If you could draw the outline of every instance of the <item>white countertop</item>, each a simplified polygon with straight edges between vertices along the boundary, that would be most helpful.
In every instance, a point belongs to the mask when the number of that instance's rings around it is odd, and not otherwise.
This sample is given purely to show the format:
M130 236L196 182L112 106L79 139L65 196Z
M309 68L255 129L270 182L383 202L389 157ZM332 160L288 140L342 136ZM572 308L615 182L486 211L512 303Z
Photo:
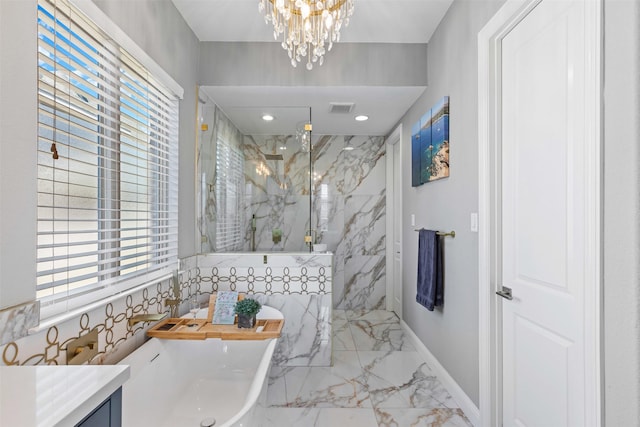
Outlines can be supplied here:
M125 365L85 365L81 366L0 366L0 426L13 427L33 427L74 426L114 392L129 378L129 367Z

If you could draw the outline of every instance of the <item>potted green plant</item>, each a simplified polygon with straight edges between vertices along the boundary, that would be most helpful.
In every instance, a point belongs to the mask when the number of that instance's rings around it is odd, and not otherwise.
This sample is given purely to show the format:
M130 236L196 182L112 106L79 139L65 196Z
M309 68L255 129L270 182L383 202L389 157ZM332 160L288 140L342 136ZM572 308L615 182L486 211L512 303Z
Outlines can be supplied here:
M252 328L255 326L257 313L261 310L261 305L258 301L248 298L238 301L235 305L235 312L238 316L238 328Z

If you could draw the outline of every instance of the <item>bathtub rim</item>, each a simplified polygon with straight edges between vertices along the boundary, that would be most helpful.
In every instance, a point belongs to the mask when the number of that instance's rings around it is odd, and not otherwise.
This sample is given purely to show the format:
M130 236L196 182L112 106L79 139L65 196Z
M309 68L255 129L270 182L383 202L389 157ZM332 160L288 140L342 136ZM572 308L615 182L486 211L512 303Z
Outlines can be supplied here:
M257 370L256 371L244 403L240 410L231 418L219 426L222 427L228 427L232 426L240 420L253 408L257 405L265 381L268 385L269 377L268 379L272 358L275 348L277 342L277 338L270 338L269 343L266 347ZM261 384L257 384L261 380Z

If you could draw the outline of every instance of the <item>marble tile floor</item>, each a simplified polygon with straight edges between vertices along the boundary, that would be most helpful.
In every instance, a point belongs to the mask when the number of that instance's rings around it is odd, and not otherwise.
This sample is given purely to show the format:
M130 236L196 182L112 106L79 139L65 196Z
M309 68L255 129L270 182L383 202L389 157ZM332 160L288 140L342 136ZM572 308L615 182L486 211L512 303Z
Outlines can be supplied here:
M366 311L333 310L333 367L273 367L271 372L266 415L263 427L299 426L304 427L346 426L353 427L414 427L433 426L462 427L471 425L462 411L425 362L407 337L394 313L380 310Z

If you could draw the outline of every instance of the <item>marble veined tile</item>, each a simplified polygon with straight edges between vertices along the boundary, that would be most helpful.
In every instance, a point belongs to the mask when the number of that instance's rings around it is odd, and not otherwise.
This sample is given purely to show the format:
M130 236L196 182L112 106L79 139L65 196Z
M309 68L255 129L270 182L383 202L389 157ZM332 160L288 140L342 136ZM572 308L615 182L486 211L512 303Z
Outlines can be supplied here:
M394 323L399 325L400 323L398 316L394 312L390 311L382 310L373 310L360 309L356 310L344 310L343 312L347 319L351 321L361 320L370 322L375 323ZM334 316L335 319L335 313Z
M386 245L386 199L385 190L384 188L374 195L350 195L345 198L344 241L346 257L362 255L385 255Z
M376 417L371 409L333 408L268 408L266 412L266 419L262 426L267 427L299 426L302 427L333 427L337 426L360 427L372 427L377 425Z
M384 138L379 137L355 136L350 137L348 141L342 141L336 140L335 143L341 143L348 144L355 149L351 151L341 151L334 168L336 175L332 175L330 169L329 174L338 191L344 194L363 193L370 194L385 186L384 182L385 178L385 151Z
M312 202L313 209L311 221L312 227L317 233L317 242L327 244L328 251L336 252L338 246L343 238L345 214L344 213L344 196L332 193L328 184L320 184L314 192Z
M304 367L294 368L285 375L288 402L287 407L309 407L362 408L371 407L369 396L363 381L362 372L357 352L353 351L334 351L334 367Z
M344 293L345 291L344 252L344 246L341 242L336 249L333 260L333 271L332 284L333 304L334 308L343 309L340 302L345 303Z
M333 350L356 350L355 343L352 336L348 322L345 320L334 320L332 325L333 341Z
M347 313L345 310L337 309L333 309L332 314L333 322L343 322L341 321L347 322L348 318L347 317Z
M36 301L5 309L0 311L0 346L28 335L28 329L38 325L40 314L40 302Z
M343 293L338 296L338 303L337 308L346 309L377 309L384 308L386 295L386 262L384 256L355 256L345 260L344 272L345 280Z
M363 367L365 379L372 403L377 408L454 408L458 406L453 399L418 353L414 351L402 351L374 352L358 351L359 357Z
M387 351L391 350L398 351L415 351L415 347L412 345L411 341L399 324L393 323L368 321L368 320L349 321L351 331L357 350L368 351Z
M386 145L383 137L372 137L354 136L349 142L355 149L351 151L344 151L344 168L345 190L351 194L372 194L377 192L381 188L385 188L386 170L385 153L386 155Z
M267 405L272 406L286 406L287 401L285 377L287 372L293 368L285 367L271 366L268 382Z
M330 366L332 350L331 327L331 295L295 295L256 295L256 299L262 303L274 307L283 313L285 320L284 326L273 357L273 363L277 366Z
M410 409L404 408L400 409L388 409L376 408L375 413L379 427L402 427L406 426L417 427L469 427L472 426L460 408Z
M420 377L428 377L434 375L430 368L417 351L358 351L359 359L361 363L363 371L367 373L369 378L373 378L389 384L401 384L406 383L407 379L417 375L418 371ZM370 387L373 384L369 383Z

